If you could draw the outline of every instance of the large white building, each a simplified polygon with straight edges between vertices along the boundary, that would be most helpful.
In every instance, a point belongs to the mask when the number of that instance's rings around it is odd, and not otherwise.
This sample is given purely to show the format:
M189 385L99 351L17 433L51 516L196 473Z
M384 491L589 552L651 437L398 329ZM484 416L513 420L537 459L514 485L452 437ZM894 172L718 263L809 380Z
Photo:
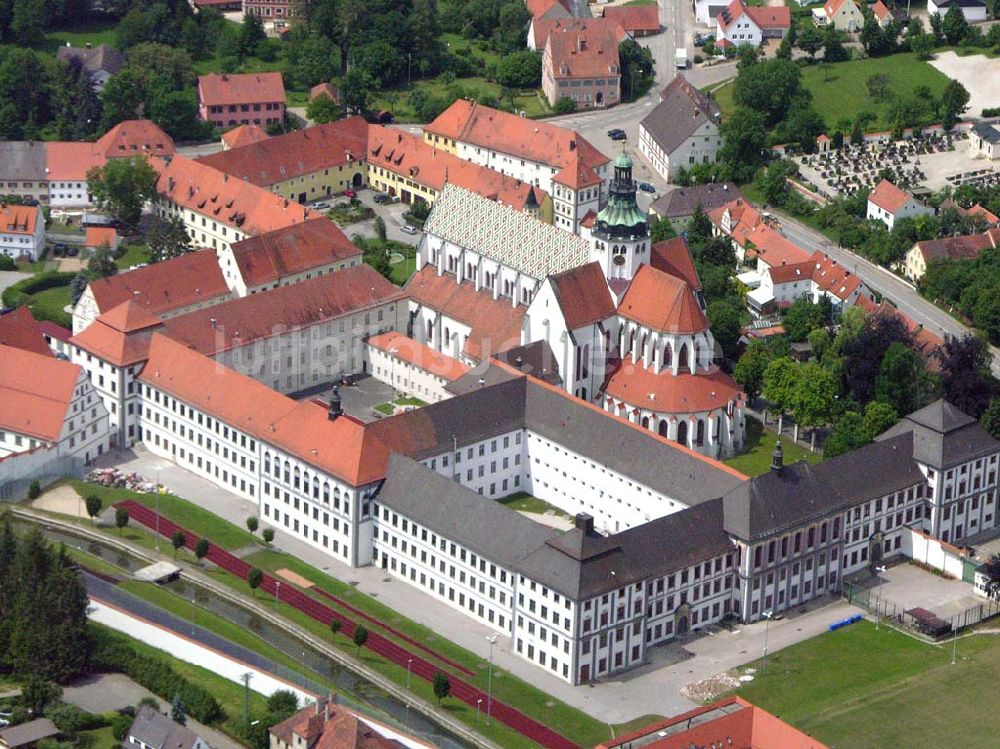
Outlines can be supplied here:
M660 94L660 102L640 121L639 134L639 150L650 162L655 170L668 182L675 177L680 169L690 170L694 165L714 163L723 141L720 131L721 113L712 98L690 85L682 75L677 75Z

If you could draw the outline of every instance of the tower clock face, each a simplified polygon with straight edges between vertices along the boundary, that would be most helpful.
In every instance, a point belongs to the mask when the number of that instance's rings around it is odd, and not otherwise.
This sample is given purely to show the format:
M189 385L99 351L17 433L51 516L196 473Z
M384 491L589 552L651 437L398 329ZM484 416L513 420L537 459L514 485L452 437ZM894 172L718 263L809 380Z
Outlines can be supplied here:
M625 262L625 257L622 255L616 255L613 259L614 264L617 265L623 265Z

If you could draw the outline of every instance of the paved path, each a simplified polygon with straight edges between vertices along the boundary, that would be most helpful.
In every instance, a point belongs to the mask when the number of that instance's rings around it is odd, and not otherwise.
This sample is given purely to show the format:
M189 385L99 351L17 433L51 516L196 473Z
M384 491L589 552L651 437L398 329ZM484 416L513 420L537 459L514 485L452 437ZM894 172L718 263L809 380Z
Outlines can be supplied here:
M890 271L868 260L848 249L840 247L821 234L784 213L780 213L783 233L792 241L808 250L821 250L853 272L870 288L879 292L912 319L937 335L961 336L971 332L969 328L921 296L912 285ZM989 346L994 359L991 367L994 375L1000 377L1000 351L994 346Z

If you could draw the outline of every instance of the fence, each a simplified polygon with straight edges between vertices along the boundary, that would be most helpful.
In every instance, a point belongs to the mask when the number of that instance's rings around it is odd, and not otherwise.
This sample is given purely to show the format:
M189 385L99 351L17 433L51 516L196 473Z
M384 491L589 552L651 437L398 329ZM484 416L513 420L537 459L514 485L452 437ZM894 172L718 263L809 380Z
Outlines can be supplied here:
M85 467L84 459L78 457L56 454L46 448L8 457L0 462L0 502L15 502L25 499L32 483L37 480L42 488L64 477L82 477Z
M937 638L950 634L955 630L962 630L1000 614L1000 601L988 600L945 618L941 618L932 612L920 608L904 607L870 589L862 587L855 583L845 581L843 594L849 603L864 609L870 614L880 619L921 634Z

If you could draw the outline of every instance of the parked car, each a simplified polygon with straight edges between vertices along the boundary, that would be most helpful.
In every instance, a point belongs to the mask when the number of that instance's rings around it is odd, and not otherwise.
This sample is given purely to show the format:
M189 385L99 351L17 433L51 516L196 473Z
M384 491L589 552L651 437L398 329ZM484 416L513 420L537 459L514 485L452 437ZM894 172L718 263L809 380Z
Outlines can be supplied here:
M639 185L639 189L645 192L652 193L656 193L656 188L651 184L647 182L640 182Z
M331 208L331 204L325 201L321 201L310 206L309 207L314 210L328 210Z
M401 229L402 232L410 235L414 235L418 233L418 230L414 227L412 225L406 224Z
M352 189L346 189L343 194L347 197L350 198L355 198L357 195L356 191Z
M75 246L69 246L65 254L69 257L77 257L79 253L79 248Z
M623 129L619 128L615 128L608 131L608 137L615 141L627 139L627 133Z
M377 204L382 204L390 202L390 196L384 193L376 193L373 198L373 201Z

